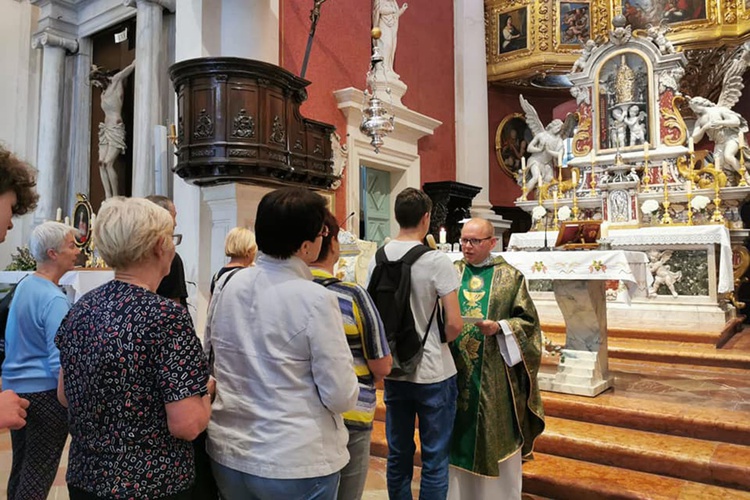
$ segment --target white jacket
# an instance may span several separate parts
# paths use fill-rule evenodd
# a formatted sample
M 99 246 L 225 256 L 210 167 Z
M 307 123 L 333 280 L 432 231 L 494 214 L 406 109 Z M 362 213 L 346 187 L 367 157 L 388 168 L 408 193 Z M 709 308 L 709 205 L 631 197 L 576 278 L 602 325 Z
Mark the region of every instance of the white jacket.
M 223 280 L 215 291 L 210 307 L 204 344 L 207 354 L 213 349 L 217 396 L 213 404 L 207 449 L 210 456 L 224 466 L 260 477 L 276 479 L 307 478 L 329 475 L 343 468 L 349 461 L 347 449 L 348 434 L 340 414 L 355 407 L 359 391 L 351 353 L 346 342 L 341 315 L 335 295 L 312 281 L 312 275 L 303 261 L 295 257 L 283 261 L 260 253 L 256 266 L 239 271 L 229 280 Z

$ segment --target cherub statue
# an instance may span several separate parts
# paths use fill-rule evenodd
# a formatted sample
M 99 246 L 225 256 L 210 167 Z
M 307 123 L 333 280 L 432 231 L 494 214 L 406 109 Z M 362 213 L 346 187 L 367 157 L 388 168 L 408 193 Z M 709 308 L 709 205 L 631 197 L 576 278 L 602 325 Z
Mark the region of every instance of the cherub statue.
M 625 123 L 626 123 L 630 133 L 629 136 L 629 145 L 632 146 L 642 144 L 645 142 L 646 128 L 646 122 L 647 116 L 645 111 L 641 110 L 638 105 L 633 104 L 628 109 L 628 116 L 623 118 Z
M 577 123 L 576 115 L 570 114 L 566 117 L 565 122 L 559 119 L 552 120 L 545 129 L 534 107 L 519 94 L 520 104 L 525 113 L 527 123 L 534 137 L 527 147 L 527 152 L 531 154 L 526 164 L 530 176 L 526 182 L 527 192 L 531 192 L 538 184 L 547 184 L 554 178 L 553 164 L 564 151 L 564 139 L 569 137 Z
M 585 69 L 586 64 L 597 44 L 594 40 L 590 39 L 585 42 L 582 53 L 579 57 L 574 63 L 571 69 L 571 74 L 579 70 L 582 71 Z
M 699 142 L 706 133 L 714 143 L 713 159 L 720 158 L 722 168 L 728 172 L 735 172 L 739 174 L 740 164 L 737 158 L 739 147 L 739 134 L 743 134 L 749 131 L 747 120 L 738 113 L 731 109 L 739 99 L 744 86 L 743 75 L 750 61 L 750 42 L 746 42 L 738 57 L 733 60 L 723 79 L 722 91 L 716 104 L 703 97 L 693 97 L 689 99 L 689 105 L 696 115 L 696 121 L 691 137 L 695 143 Z M 746 174 L 746 180 L 750 182 L 750 175 Z
M 618 107 L 612 110 L 612 116 L 613 120 L 611 124 L 611 131 L 610 146 L 614 148 L 624 148 L 626 145 L 626 137 L 627 125 L 625 120 L 626 116 L 625 109 Z
M 675 53 L 674 45 L 666 38 L 666 34 L 669 30 L 669 26 L 665 25 L 666 26 L 656 25 L 658 26 L 649 25 L 647 28 L 647 35 L 657 46 L 662 54 L 671 54 Z
M 670 266 L 666 264 L 671 258 L 672 254 L 672 250 L 667 250 L 660 252 L 657 250 L 651 250 L 648 252 L 649 262 L 649 270 L 652 274 L 654 279 L 653 283 L 649 290 L 649 295 L 656 295 L 659 289 L 662 285 L 666 285 L 674 298 L 678 296 L 674 286 L 682 277 L 681 271 L 673 272 L 670 270 Z

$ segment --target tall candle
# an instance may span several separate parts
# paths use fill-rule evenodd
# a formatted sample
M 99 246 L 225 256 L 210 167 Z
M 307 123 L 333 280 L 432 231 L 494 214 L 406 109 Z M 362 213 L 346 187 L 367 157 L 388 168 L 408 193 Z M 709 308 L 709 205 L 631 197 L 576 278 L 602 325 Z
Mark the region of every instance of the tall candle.
M 717 170 L 721 170 L 721 158 L 720 156 L 716 156 L 715 159 L 715 169 Z
M 577 172 L 578 171 L 574 170 L 572 172 L 572 180 L 574 187 L 577 185 Z
M 558 200 L 558 195 L 557 191 L 554 191 L 553 194 L 553 200 L 556 204 Z
M 688 148 L 690 153 L 693 153 L 694 151 L 694 141 L 691 135 L 688 140 Z
M 56 219 L 54 219 L 58 222 L 61 222 L 62 220 L 62 211 L 60 207 L 58 207 L 56 211 Z
M 91 216 L 90 223 L 90 230 L 92 230 L 93 231 L 95 223 L 96 218 L 96 214 L 94 212 Z
M 601 239 L 608 238 L 608 237 L 609 222 L 605 222 L 607 221 L 601 223 L 600 228 L 600 237 Z
M 441 227 L 439 231 L 439 243 L 444 245 L 447 241 L 447 233 L 445 228 Z
M 662 176 L 665 183 L 666 183 L 668 175 L 668 164 L 665 160 L 662 164 Z
M 64 219 L 64 224 L 69 226 L 70 224 L 70 220 L 68 216 L 67 215 Z
M 525 171 L 526 169 L 526 159 L 527 158 L 523 157 L 521 159 L 521 167 L 522 171 Z
M 644 142 L 643 147 L 644 145 L 644 155 L 647 159 L 649 152 L 649 142 Z
M 692 183 L 689 179 L 686 183 L 687 191 L 688 194 L 692 194 Z

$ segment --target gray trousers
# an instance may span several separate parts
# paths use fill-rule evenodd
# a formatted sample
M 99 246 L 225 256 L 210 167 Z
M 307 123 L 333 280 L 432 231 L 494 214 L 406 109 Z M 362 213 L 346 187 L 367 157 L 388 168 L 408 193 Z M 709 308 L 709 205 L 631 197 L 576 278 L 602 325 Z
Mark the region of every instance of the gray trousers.
M 337 500 L 360 500 L 363 494 L 369 465 L 371 434 L 371 429 L 365 430 L 355 430 L 349 429 L 349 439 L 347 447 L 350 455 L 350 461 L 341 471 L 340 481 L 338 491 Z

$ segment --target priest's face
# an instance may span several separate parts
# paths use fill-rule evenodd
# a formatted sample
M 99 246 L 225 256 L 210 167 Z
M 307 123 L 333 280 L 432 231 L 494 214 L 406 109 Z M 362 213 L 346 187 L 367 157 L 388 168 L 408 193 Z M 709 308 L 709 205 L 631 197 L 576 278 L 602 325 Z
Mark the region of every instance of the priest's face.
M 488 258 L 497 241 L 493 234 L 493 229 L 491 225 L 482 220 L 472 219 L 465 224 L 461 232 L 461 240 L 462 250 L 465 258 L 468 263 L 474 265 L 478 265 Z

